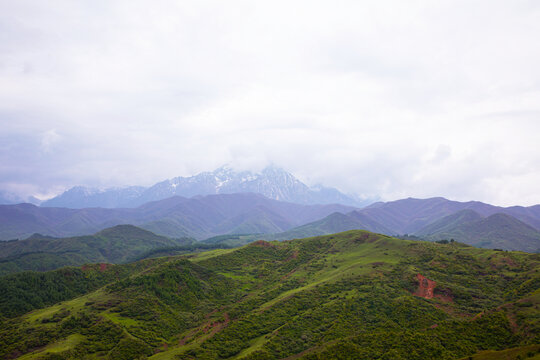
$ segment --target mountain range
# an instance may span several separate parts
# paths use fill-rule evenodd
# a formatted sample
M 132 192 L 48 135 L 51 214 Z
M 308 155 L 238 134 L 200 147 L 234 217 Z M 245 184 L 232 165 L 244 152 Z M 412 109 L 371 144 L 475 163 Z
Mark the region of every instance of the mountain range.
M 333 233 L 348 230 L 355 226 L 359 228 L 390 235 L 407 234 L 430 240 L 454 240 L 463 242 L 474 246 L 534 252 L 540 251 L 540 206 L 524 207 L 515 206 L 505 208 L 478 202 L 461 202 L 451 201 L 443 198 L 417 199 L 410 198 L 386 203 L 377 203 L 362 209 L 339 215 L 333 214 L 324 219 L 289 230 L 281 234 L 276 234 L 276 238 L 287 239 Z
M 356 208 L 343 205 L 302 205 L 269 199 L 259 194 L 247 193 L 198 196 L 188 198 L 177 196 L 154 202 L 150 202 L 136 208 L 122 208 L 118 209 L 92 208 L 79 209 L 40 207 L 30 204 L 0 205 L 0 239 L 6 240 L 18 238 L 25 238 L 35 233 L 58 237 L 92 234 L 105 228 L 120 224 L 129 224 L 136 225 L 160 235 L 176 238 L 187 237 L 202 239 L 217 235 L 229 233 L 273 233 L 285 231 L 297 226 L 320 219 L 334 212 L 350 212 Z
M 63 237 L 92 234 L 105 228 L 120 224 L 132 224 L 161 235 L 174 238 L 191 237 L 200 240 L 223 234 L 259 234 L 243 238 L 243 242 L 257 238 L 281 240 L 326 234 L 355 229 L 363 229 L 389 235 L 414 235 L 430 240 L 439 240 L 443 238 L 451 238 L 473 245 L 511 250 L 536 251 L 540 248 L 538 233 L 540 229 L 540 205 L 528 207 L 500 207 L 475 201 L 459 202 L 442 198 L 418 199 L 411 198 L 388 202 L 378 202 L 364 208 L 336 204 L 318 205 L 303 205 L 270 199 L 260 194 L 250 193 L 199 195 L 189 198 L 175 196 L 162 200 L 150 202 L 135 208 L 87 208 L 79 209 L 39 207 L 30 204 L 0 205 L 0 239 L 6 240 L 27 237 L 35 233 L 58 237 Z M 471 219 L 478 220 L 470 224 Z
M 467 209 L 445 217 L 436 221 L 413 234 L 423 238 L 433 240 L 452 239 L 479 247 L 495 248 L 528 251 L 529 252 L 536 252 L 540 251 L 540 231 L 528 225 L 512 216 L 502 213 L 498 213 L 485 217 L 471 210 Z
M 223 166 L 212 172 L 203 172 L 190 177 L 178 177 L 159 182 L 149 187 L 134 186 L 102 190 L 80 186 L 76 186 L 57 196 L 42 203 L 41 206 L 50 207 L 85 208 L 92 207 L 115 208 L 125 208 L 136 207 L 148 202 L 165 199 L 173 196 L 192 197 L 198 195 L 225 194 L 249 192 L 261 194 L 271 199 L 302 204 L 342 204 L 356 207 L 366 205 L 370 202 L 353 195 L 346 195 L 334 188 L 321 186 L 309 187 L 290 173 L 280 168 L 273 166 L 267 167 L 260 172 L 242 171 L 238 172 L 226 166 Z
M 324 218 L 278 233 L 253 236 L 243 236 L 235 240 L 225 237 L 222 242 L 230 245 L 247 243 L 257 238 L 269 240 L 284 240 L 329 234 L 355 229 L 363 229 L 387 235 L 411 235 L 428 240 L 454 240 L 481 247 L 536 252 L 540 251 L 540 233 L 539 228 L 540 206 L 504 208 L 478 202 L 455 202 L 443 198 L 417 199 L 410 198 L 386 203 L 377 203 L 362 209 L 356 209 L 347 213 L 339 212 L 333 213 Z

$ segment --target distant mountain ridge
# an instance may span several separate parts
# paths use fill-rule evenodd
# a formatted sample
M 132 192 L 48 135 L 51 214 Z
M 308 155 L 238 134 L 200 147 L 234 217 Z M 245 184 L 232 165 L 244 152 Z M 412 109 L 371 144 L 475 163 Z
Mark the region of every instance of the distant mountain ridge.
M 115 208 L 136 207 L 148 202 L 160 200 L 175 196 L 192 197 L 198 195 L 225 194 L 249 192 L 261 194 L 271 199 L 302 204 L 332 204 L 336 203 L 353 206 L 367 205 L 367 202 L 356 197 L 344 194 L 334 188 L 320 186 L 310 187 L 303 183 L 290 173 L 280 168 L 273 166 L 268 167 L 257 173 L 249 171 L 242 171 L 238 172 L 224 165 L 212 172 L 203 172 L 190 177 L 178 177 L 159 182 L 148 188 L 135 186 L 102 190 L 78 186 L 72 188 L 54 198 L 43 202 L 40 206 L 49 207 L 83 208 L 92 207 Z
M 333 213 L 322 219 L 309 223 L 300 226 L 284 232 L 276 234 L 270 234 L 262 237 L 268 240 L 286 240 L 330 234 L 351 230 L 356 230 L 361 229 L 383 234 L 391 234 L 392 232 L 384 226 L 362 215 L 357 209 L 347 214 L 337 212 Z
M 462 210 L 468 209 L 473 210 L 484 217 L 499 213 L 510 215 L 527 224 L 539 230 L 540 230 L 540 205 L 536 205 L 528 207 L 517 206 L 507 207 L 496 206 L 476 201 L 462 202 L 454 201 L 439 197 L 423 199 L 410 198 L 387 202 L 378 202 L 359 210 L 360 213 L 387 227 L 395 234 L 413 234 L 429 224 L 437 220 Z
M 376 203 L 365 208 L 354 210 L 348 213 L 335 213 L 313 222 L 296 227 L 281 233 L 264 235 L 263 238 L 284 240 L 335 233 L 355 229 L 362 229 L 387 235 L 401 235 L 408 234 L 431 240 L 454 239 L 474 246 L 533 252 L 540 252 L 540 206 L 524 207 L 516 206 L 505 208 L 474 201 L 468 202 L 458 202 L 441 198 L 419 199 L 410 198 L 384 203 Z
M 376 203 L 362 209 L 338 204 L 322 205 L 302 205 L 269 199 L 259 194 L 247 193 L 198 196 L 188 198 L 177 196 L 145 204 L 137 208 L 110 209 L 104 208 L 73 209 L 41 207 L 25 204 L 0 206 L 0 239 L 25 238 L 36 232 L 44 235 L 61 237 L 91 234 L 104 228 L 120 224 L 132 224 L 161 235 L 172 237 L 191 237 L 201 240 L 220 235 L 243 234 L 242 241 L 256 238 L 281 240 L 334 233 L 354 229 L 363 229 L 388 235 L 414 235 L 433 240 L 451 238 L 477 246 L 537 252 L 540 248 L 539 240 L 536 234 L 540 229 L 540 205 L 525 207 L 516 206 L 504 208 L 479 202 L 458 202 L 442 198 L 416 199 L 411 198 L 383 203 Z M 465 237 L 464 228 L 470 233 Z M 501 216 L 490 217 L 497 214 L 507 215 Z
M 350 212 L 356 208 L 338 204 L 318 205 L 303 205 L 269 199 L 259 194 L 247 193 L 198 196 L 190 198 L 176 196 L 161 200 L 147 203 L 137 208 L 110 209 L 104 208 L 91 208 L 79 209 L 39 207 L 30 204 L 0 205 L 0 239 L 5 240 L 25 238 L 35 233 L 52 236 L 63 237 L 91 234 L 108 227 L 120 224 L 132 224 L 161 235 L 175 238 L 182 237 L 192 237 L 198 239 L 229 233 L 267 233 L 282 232 L 297 226 L 320 219 L 334 212 Z
M 438 220 L 422 229 L 414 234 L 421 237 L 432 240 L 452 239 L 479 247 L 496 248 L 511 250 L 519 250 L 531 252 L 536 252 L 540 251 L 540 231 L 510 215 L 499 213 L 484 217 L 472 210 L 466 209 Z

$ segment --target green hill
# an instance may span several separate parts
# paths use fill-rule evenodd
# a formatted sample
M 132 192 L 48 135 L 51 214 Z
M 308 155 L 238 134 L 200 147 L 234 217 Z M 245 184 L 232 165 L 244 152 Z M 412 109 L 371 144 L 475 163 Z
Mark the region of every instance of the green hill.
M 361 218 L 361 214 L 354 212 L 350 214 L 344 214 L 336 212 L 320 220 L 297 227 L 285 232 L 263 236 L 267 239 L 286 240 L 323 235 L 352 230 L 357 230 L 361 229 L 385 233 L 389 231 L 380 225 L 378 226 L 366 222 L 365 219 Z
M 47 237 L 36 234 L 25 240 L 0 242 L 0 275 L 27 270 L 43 271 L 52 270 L 63 266 L 80 265 L 87 263 L 121 263 L 129 261 L 152 249 L 182 245 L 191 243 L 191 239 L 171 239 L 156 235 L 146 230 L 130 225 L 119 225 L 101 231 L 93 235 L 67 238 L 55 238 Z
M 414 234 L 420 236 L 428 236 L 432 234 L 447 234 L 453 232 L 456 227 L 462 226 L 462 225 L 479 221 L 483 219 L 481 215 L 474 211 L 469 209 L 466 209 L 444 217 L 426 226 L 419 231 Z
M 203 243 L 209 243 L 226 245 L 231 247 L 244 245 L 257 240 L 289 240 L 330 234 L 352 230 L 365 230 L 385 234 L 390 234 L 390 230 L 356 211 L 346 214 L 335 212 L 319 220 L 300 226 L 294 228 L 284 232 L 269 234 L 262 233 L 255 228 L 242 228 L 246 230 L 251 230 L 251 234 L 239 235 L 234 234 L 217 236 L 204 240 Z
M 540 232 L 532 227 L 517 219 L 509 215 L 498 213 L 484 218 L 477 213 L 471 210 L 464 210 L 440 219 L 418 231 L 415 235 L 431 240 L 454 239 L 475 246 L 490 248 L 496 248 L 508 250 L 516 250 L 532 252 L 536 252 L 540 250 Z
M 349 231 L 344 233 L 282 242 L 258 241 L 237 249 L 222 249 L 189 255 L 155 259 L 91 270 L 72 269 L 73 275 L 66 275 L 64 270 L 39 275 L 51 277 L 44 288 L 32 272 L 0 277 L 0 284 L 9 292 L 20 291 L 19 295 L 5 300 L 1 307 L 4 318 L 0 327 L 0 357 L 34 359 L 89 359 L 98 358 L 121 359 L 265 359 L 288 358 L 323 359 L 456 359 L 509 349 L 517 354 L 537 353 L 540 340 L 539 312 L 540 298 L 540 256 L 536 254 L 478 249 L 460 243 L 442 244 L 401 240 L 364 231 Z M 51 306 L 44 300 L 50 290 L 57 302 Z M 64 292 L 54 288 L 55 279 L 63 279 Z M 19 312 L 10 312 L 13 303 L 18 303 Z M 38 300 L 25 300 L 30 294 L 37 294 Z M 82 284 L 70 292 L 74 284 Z

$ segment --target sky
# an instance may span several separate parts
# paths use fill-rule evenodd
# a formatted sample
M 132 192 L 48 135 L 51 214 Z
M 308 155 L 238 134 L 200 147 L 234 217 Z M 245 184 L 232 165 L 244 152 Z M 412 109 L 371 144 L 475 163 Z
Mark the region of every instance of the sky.
M 0 0 L 0 190 L 5 196 L 49 198 L 74 185 L 102 187 L 151 184 L 171 177 L 191 175 L 227 164 L 240 170 L 259 170 L 270 163 L 285 168 L 306 183 L 333 186 L 345 192 L 389 200 L 410 197 L 443 196 L 457 201 L 478 200 L 502 206 L 540 204 L 540 2 L 534 0 L 366 1 L 234 1 L 144 1 L 130 0 L 56 1 Z

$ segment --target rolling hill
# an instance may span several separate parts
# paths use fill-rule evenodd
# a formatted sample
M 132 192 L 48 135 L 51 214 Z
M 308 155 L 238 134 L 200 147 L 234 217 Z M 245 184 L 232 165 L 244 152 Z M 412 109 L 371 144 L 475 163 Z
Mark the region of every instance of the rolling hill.
M 258 241 L 238 249 L 218 250 L 191 255 L 145 260 L 137 263 L 104 267 L 68 268 L 38 275 L 30 272 L 0 277 L 0 288 L 4 294 L 12 294 L 17 288 L 17 296 L 3 296 L 0 300 L 0 311 L 4 319 L 0 324 L 0 358 L 69 359 L 94 358 L 117 359 L 268 359 L 287 358 L 310 359 L 458 359 L 473 356 L 479 359 L 488 352 L 535 356 L 539 348 L 540 260 L 536 254 L 479 249 L 458 243 L 442 244 L 401 240 L 364 231 L 350 231 L 338 234 L 283 242 Z
M 436 220 L 411 235 L 424 239 L 433 241 L 453 239 L 473 246 L 532 252 L 540 252 L 540 231 L 507 214 L 498 213 L 485 217 L 470 209 L 465 209 Z M 288 240 L 298 238 L 328 234 L 355 229 L 366 230 L 391 236 L 394 232 L 376 221 L 362 210 L 355 210 L 346 214 L 334 213 L 320 220 L 297 227 L 281 233 L 256 235 L 257 236 L 244 236 L 234 241 L 224 239 L 223 244 L 243 244 L 256 239 L 265 239 Z
M 194 240 L 186 238 L 180 239 L 172 239 L 156 235 L 150 232 L 131 225 L 120 225 L 100 231 L 94 235 L 66 238 L 52 238 L 36 234 L 25 240 L 0 242 L 0 275 L 28 270 L 41 271 L 53 270 L 63 266 L 78 265 L 89 263 L 123 263 L 134 259 L 148 251 L 153 249 L 190 244 Z
M 465 225 L 465 224 L 472 223 L 482 220 L 484 217 L 472 210 L 466 209 L 467 210 L 462 210 L 450 215 L 446 216 L 431 223 L 415 233 L 415 235 L 422 236 L 427 236 L 438 233 L 443 234 L 452 232 L 454 228 Z M 443 237 L 448 239 L 451 237 Z
M 537 230 L 513 217 L 505 214 L 499 213 L 491 215 L 485 218 L 471 210 L 464 210 L 443 218 L 427 226 L 414 234 L 421 237 L 432 240 L 452 239 L 466 243 L 474 246 L 492 248 L 498 248 L 508 250 L 518 250 L 532 252 L 538 252 L 540 249 L 540 231 Z
M 375 203 L 365 208 L 358 210 L 358 212 L 386 227 L 394 234 L 413 234 L 419 231 L 426 226 L 444 217 L 466 209 L 472 210 L 485 217 L 498 213 L 502 213 L 512 216 L 525 223 L 539 230 L 540 230 L 540 205 L 528 207 L 513 206 L 504 208 L 476 201 L 464 202 L 451 201 L 440 197 L 435 198 L 423 199 L 408 198 L 389 202 L 381 202 Z
M 346 214 L 335 212 L 320 220 L 303 225 L 284 232 L 260 236 L 259 237 L 264 239 L 287 240 L 330 234 L 351 230 L 365 230 L 385 234 L 390 234 L 391 232 L 383 226 L 370 219 L 366 219 L 362 214 L 356 211 Z
M 362 209 L 358 209 L 342 205 L 302 205 L 272 200 L 258 194 L 247 193 L 195 196 L 191 198 L 174 197 L 145 204 L 137 208 L 115 209 L 91 208 L 83 209 L 41 208 L 28 204 L 0 206 L 0 239 L 24 238 L 36 232 L 50 236 L 63 237 L 95 233 L 101 229 L 119 224 L 132 224 L 160 235 L 171 237 L 192 237 L 199 240 L 226 234 L 257 234 L 250 237 L 245 236 L 236 243 L 240 244 L 257 239 L 289 239 L 333 233 L 353 229 L 363 229 L 389 235 L 406 234 L 415 235 L 429 239 L 454 238 L 469 244 L 515 250 L 537 251 L 539 247 L 536 233 L 528 227 L 540 226 L 540 206 L 502 208 L 478 202 L 455 202 L 442 198 L 420 199 L 406 199 L 384 203 L 377 203 Z M 466 221 L 493 216 L 497 214 L 506 214 L 506 218 L 496 217 L 486 224 L 479 224 L 471 228 L 454 229 L 457 225 L 464 226 Z M 469 232 L 467 236 L 459 233 Z M 452 228 L 452 232 L 445 231 Z

